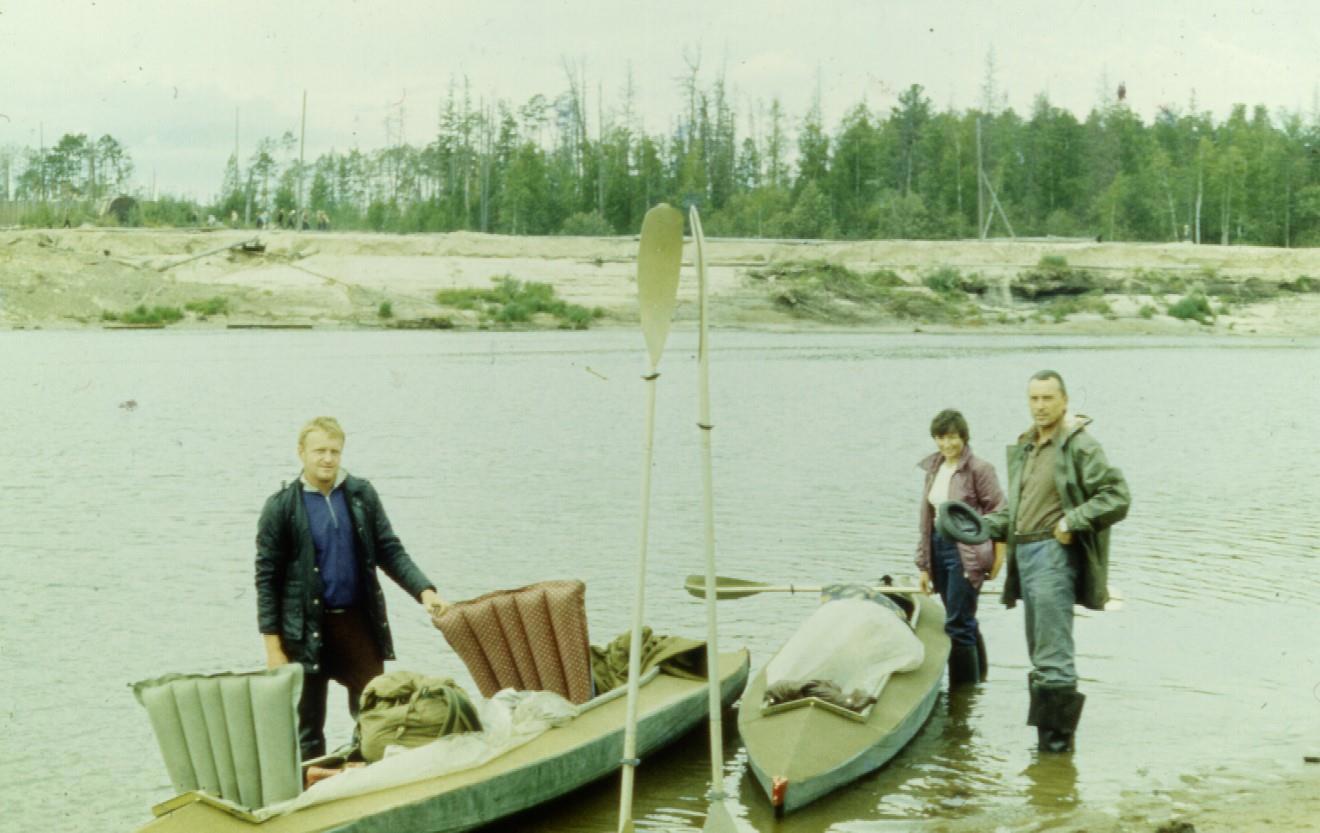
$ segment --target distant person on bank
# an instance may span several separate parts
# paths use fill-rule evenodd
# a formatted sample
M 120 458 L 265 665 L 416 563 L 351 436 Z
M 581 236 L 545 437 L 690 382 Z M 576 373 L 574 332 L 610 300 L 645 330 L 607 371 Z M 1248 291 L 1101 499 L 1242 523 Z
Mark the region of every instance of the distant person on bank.
M 303 760 L 326 754 L 324 731 L 328 681 L 333 680 L 347 688 L 349 710 L 356 720 L 361 693 L 370 680 L 384 672 L 383 661 L 395 659 L 383 592 L 376 574 L 377 567 L 426 607 L 435 625 L 447 606 L 425 574 L 417 567 L 393 531 L 377 492 L 368 481 L 349 474 L 340 467 L 345 435 L 335 418 L 317 417 L 303 427 L 297 444 L 302 476 L 267 499 L 259 520 L 255 570 L 259 626 L 264 638 L 268 668 L 299 661 L 304 667 L 304 680 L 299 708 L 299 738 Z
M 1085 696 L 1078 691 L 1073 634 L 1073 605 L 1102 610 L 1108 600 L 1107 579 L 1110 526 L 1126 517 L 1131 497 L 1121 470 L 1109 464 L 1100 443 L 1088 432 L 1089 417 L 1069 414 L 1066 386 L 1059 373 L 1047 369 L 1032 376 L 1028 384 L 1028 403 L 1034 424 L 1008 448 L 1008 506 L 985 517 L 992 538 L 1008 542 L 1003 602 L 1011 608 L 1019 598 L 1024 600 L 1026 635 L 1032 669 L 1028 676 L 1030 701 L 1027 724 L 1037 727 L 1039 750 L 1058 753 L 1071 751 Z
M 958 410 L 946 409 L 936 415 L 930 425 L 930 432 L 938 451 L 920 461 L 919 467 L 925 474 L 919 513 L 919 538 L 915 562 L 920 571 L 922 590 L 929 593 L 932 585 L 943 601 L 945 609 L 945 631 L 951 642 L 948 670 L 950 688 L 980 682 L 986 675 L 988 658 L 976 617 L 980 587 L 992 570 L 995 558 L 993 542 L 987 540 L 980 544 L 961 543 L 942 533 L 935 523 L 939 506 L 948 501 L 962 501 L 982 515 L 998 510 L 1004 504 L 1004 496 L 992 465 L 973 454 L 969 445 L 969 425 Z

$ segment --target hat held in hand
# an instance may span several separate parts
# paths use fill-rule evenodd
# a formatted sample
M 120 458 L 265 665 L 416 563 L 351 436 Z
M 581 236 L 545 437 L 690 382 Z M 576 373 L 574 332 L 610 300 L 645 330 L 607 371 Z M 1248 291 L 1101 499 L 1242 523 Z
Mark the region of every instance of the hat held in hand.
M 953 500 L 939 504 L 935 525 L 939 533 L 943 536 L 964 544 L 979 544 L 989 539 L 989 529 L 983 517 L 965 502 Z

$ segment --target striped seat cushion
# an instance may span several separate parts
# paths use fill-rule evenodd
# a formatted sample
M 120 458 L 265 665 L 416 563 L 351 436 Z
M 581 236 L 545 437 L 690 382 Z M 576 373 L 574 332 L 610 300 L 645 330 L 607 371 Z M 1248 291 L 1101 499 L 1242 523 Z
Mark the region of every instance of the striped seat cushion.
M 157 738 L 173 788 L 179 793 L 201 790 L 252 810 L 298 796 L 302 785 L 298 738 L 297 708 L 303 684 L 303 667 L 296 663 L 252 673 L 173 674 L 132 684 L 133 693 L 146 710 Z
M 483 696 L 489 697 L 504 688 L 554 691 L 577 705 L 592 698 L 590 652 L 584 600 L 585 584 L 575 580 L 550 580 L 512 590 L 498 591 L 452 605 L 440 618 L 440 629 L 449 643 L 464 662 Z

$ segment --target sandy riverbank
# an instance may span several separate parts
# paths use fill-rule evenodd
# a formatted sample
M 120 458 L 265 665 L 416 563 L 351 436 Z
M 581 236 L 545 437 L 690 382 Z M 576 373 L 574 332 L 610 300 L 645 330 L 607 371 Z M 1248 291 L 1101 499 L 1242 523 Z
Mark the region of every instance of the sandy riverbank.
M 1278 291 L 1278 285 L 1320 275 L 1320 250 L 1053 241 L 781 241 L 720 239 L 707 241 L 713 322 L 726 327 L 809 329 L 823 326 L 932 331 L 973 328 L 980 332 L 1207 333 L 1287 336 L 1320 334 L 1320 293 Z M 467 233 L 417 235 L 80 228 L 0 231 L 0 328 L 101 327 L 107 317 L 141 305 L 178 307 L 212 298 L 225 298 L 227 313 L 204 320 L 195 312 L 174 326 L 309 325 L 320 327 L 373 327 L 412 321 L 446 321 L 457 328 L 480 326 L 478 314 L 438 304 L 437 289 L 488 288 L 497 276 L 552 285 L 563 300 L 605 312 L 597 325 L 626 325 L 636 320 L 635 238 L 513 237 Z M 938 268 L 949 270 L 991 289 L 965 296 L 966 302 L 952 319 L 915 317 L 842 299 L 810 314 L 785 302 L 784 282 L 776 283 L 775 265 L 825 262 L 865 274 L 887 269 L 908 285 L 898 289 L 908 297 L 933 296 L 920 282 Z M 1012 298 L 1007 285 L 1035 267 L 1048 257 L 1095 282 L 1108 310 L 1072 312 L 1062 319 L 1040 314 L 1045 298 Z M 1268 291 L 1216 301 L 1217 318 L 1207 325 L 1164 314 L 1180 293 L 1207 283 L 1229 287 L 1251 281 Z M 694 319 L 696 286 L 688 249 L 677 318 Z M 1151 294 L 1147 279 L 1154 274 L 1181 282 L 1173 293 Z M 246 252 L 229 247 L 256 238 L 265 251 Z M 387 300 L 393 316 L 386 321 L 378 313 Z

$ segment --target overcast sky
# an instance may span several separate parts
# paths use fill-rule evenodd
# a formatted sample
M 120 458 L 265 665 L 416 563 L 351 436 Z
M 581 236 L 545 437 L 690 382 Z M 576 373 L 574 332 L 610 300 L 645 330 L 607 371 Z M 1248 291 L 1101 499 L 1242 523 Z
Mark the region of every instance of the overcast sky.
M 742 114 L 777 95 L 793 118 L 802 116 L 819 82 L 827 128 L 859 101 L 887 111 L 899 90 L 921 83 L 938 109 L 978 105 L 991 49 L 1007 104 L 1025 114 L 1039 92 L 1081 116 L 1122 81 L 1133 109 L 1148 122 L 1161 104 L 1186 108 L 1192 98 L 1221 118 L 1235 102 L 1313 112 L 1320 75 L 1320 30 L 1313 4 L 1295 0 L 1128 0 L 986 1 L 982 0 L 817 0 L 795 3 L 766 0 L 526 0 L 363 0 L 0 0 L 0 146 L 34 147 L 66 133 L 111 134 L 126 144 L 137 166 L 137 183 L 166 192 L 208 199 L 217 189 L 233 143 L 238 109 L 240 153 L 245 159 L 259 138 L 297 130 L 303 90 L 308 100 L 307 159 L 331 149 L 374 149 L 386 143 L 386 116 L 403 111 L 405 139 L 423 145 L 433 134 L 441 101 L 452 82 L 468 78 L 475 96 L 521 104 L 537 92 L 552 98 L 567 88 L 564 62 L 585 68 L 592 123 L 600 84 L 607 108 L 618 106 L 629 65 L 647 131 L 665 131 L 681 105 L 677 79 L 685 72 L 685 56 L 700 54 L 703 82 L 723 72 Z

